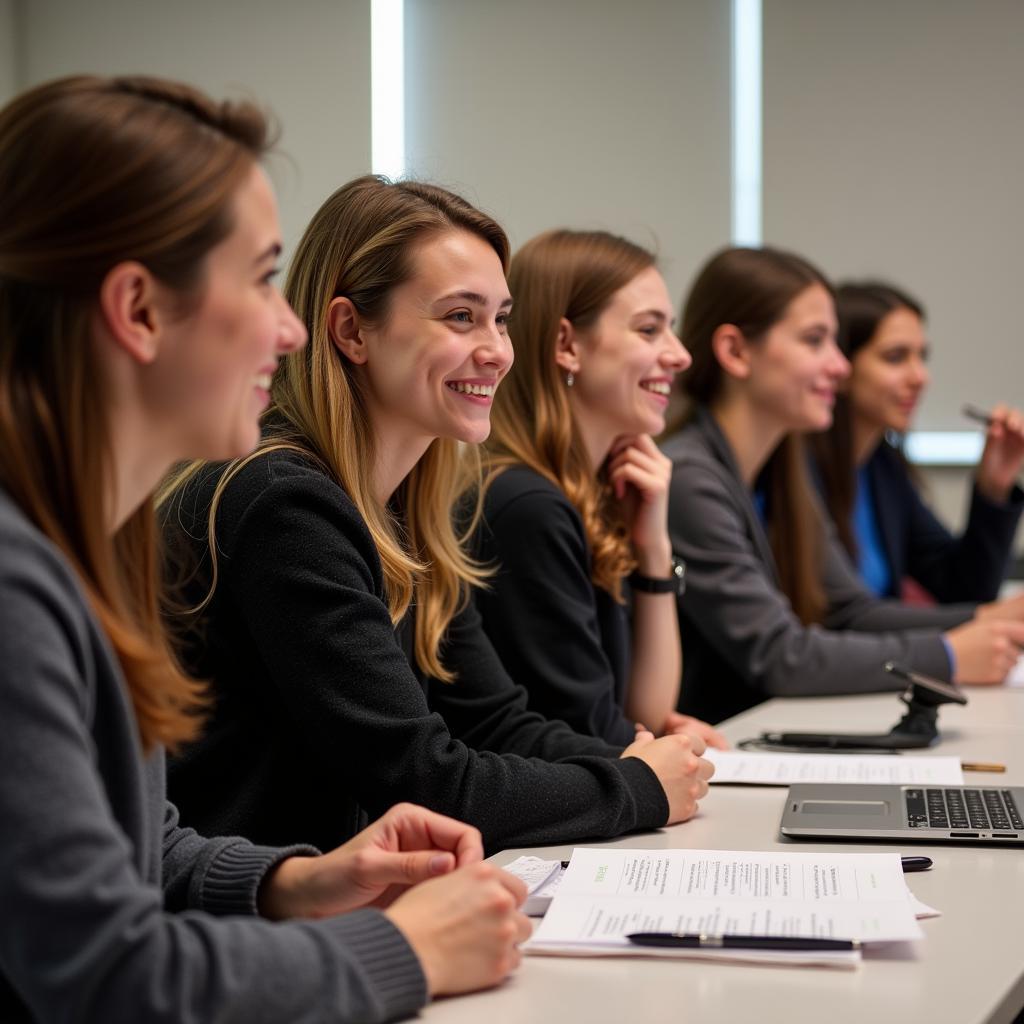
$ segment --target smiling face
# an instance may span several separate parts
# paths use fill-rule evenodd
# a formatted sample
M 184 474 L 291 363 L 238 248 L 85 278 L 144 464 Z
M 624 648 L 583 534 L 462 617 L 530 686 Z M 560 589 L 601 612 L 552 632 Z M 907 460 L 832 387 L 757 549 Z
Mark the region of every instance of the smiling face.
M 184 317 L 174 315 L 175 296 L 167 295 L 168 327 L 158 357 L 145 371 L 146 404 L 172 425 L 179 457 L 221 460 L 247 454 L 259 441 L 259 416 L 267 406 L 272 375 L 281 356 L 306 344 L 306 331 L 272 282 L 280 252 L 278 217 L 273 192 L 263 171 L 255 166 L 234 197 L 234 226 L 230 234 L 209 252 L 205 262 L 205 279 L 200 304 Z
M 849 373 L 849 364 L 836 344 L 837 323 L 833 300 L 827 290 L 820 284 L 813 284 L 804 289 L 792 300 L 782 316 L 766 333 L 762 341 L 749 346 L 749 375 L 747 381 L 749 399 L 761 415 L 786 431 L 822 431 L 831 425 L 836 392 L 841 382 Z
M 873 430 L 907 431 L 920 398 L 929 381 L 927 365 L 928 347 L 922 319 L 908 308 L 901 307 L 891 311 L 882 318 L 870 340 L 853 355 L 849 391 L 852 414 L 867 427 Z
M 484 442 L 490 431 L 490 414 L 494 391 L 512 364 L 513 352 L 508 333 L 508 318 L 512 302 L 498 255 L 486 241 L 465 230 L 452 230 L 427 237 L 412 254 L 413 274 L 392 292 L 385 323 L 359 330 L 365 346 L 366 391 L 371 420 L 377 432 L 403 437 L 410 442 L 448 438 L 470 443 Z
M 573 372 L 575 380 L 569 396 L 582 429 L 596 429 L 609 436 L 661 433 L 664 428 L 670 390 L 675 375 L 690 366 L 691 358 L 673 331 L 674 317 L 665 281 L 655 267 L 646 268 L 613 294 L 593 326 L 576 332 L 577 342 L 574 352 L 561 349 L 556 358 L 564 370 Z

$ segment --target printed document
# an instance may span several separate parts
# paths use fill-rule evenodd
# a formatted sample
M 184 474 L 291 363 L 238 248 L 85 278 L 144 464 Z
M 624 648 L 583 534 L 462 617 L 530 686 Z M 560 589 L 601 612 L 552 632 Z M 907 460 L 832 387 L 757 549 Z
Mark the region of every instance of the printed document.
M 626 941 L 629 932 L 671 932 L 710 935 L 780 936 L 855 939 L 865 942 L 899 942 L 921 938 L 898 854 L 805 853 L 692 850 L 660 850 L 580 848 L 575 851 L 544 920 L 524 948 L 531 953 L 595 955 L 649 955 Z M 697 951 L 707 958 L 784 963 L 856 963 L 857 956 L 767 952 L 667 950 L 668 954 L 687 956 Z
M 710 781 L 714 784 L 747 784 L 777 786 L 787 786 L 794 783 L 871 783 L 909 785 L 963 785 L 964 781 L 959 758 L 947 756 L 863 755 L 821 753 L 807 754 L 760 752 L 738 750 L 722 751 L 709 748 L 703 756 L 715 764 L 715 774 Z

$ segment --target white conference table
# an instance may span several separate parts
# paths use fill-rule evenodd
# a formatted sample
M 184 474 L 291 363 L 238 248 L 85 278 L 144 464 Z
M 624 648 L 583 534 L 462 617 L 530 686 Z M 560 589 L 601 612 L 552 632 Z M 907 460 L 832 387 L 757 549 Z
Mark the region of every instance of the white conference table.
M 932 871 L 905 876 L 918 898 L 942 912 L 942 917 L 921 921 L 925 935 L 909 959 L 897 960 L 868 955 L 857 970 L 739 966 L 734 964 L 662 960 L 525 957 L 519 971 L 499 989 L 432 1004 L 421 1015 L 430 1024 L 520 1024 L 612 1022 L 619 1024 L 779 1022 L 976 1024 L 1006 1024 L 1024 1007 L 1024 848 L 914 844 L 842 844 L 843 850 L 925 853 L 935 861 Z M 755 850 L 835 849 L 837 844 L 791 843 L 777 834 L 785 789 L 713 785 L 696 818 L 684 824 L 610 841 L 574 845 Z M 976 762 L 1000 762 L 1009 766 L 1006 774 L 966 773 L 966 783 L 982 786 L 1024 785 L 1024 690 L 972 688 L 967 707 L 944 706 L 939 715 L 942 742 L 932 751 Z M 883 732 L 895 723 L 904 707 L 893 694 L 878 696 L 774 700 L 730 720 L 721 727 L 732 743 L 769 729 L 804 729 Z M 505 851 L 492 859 L 502 865 L 525 853 L 568 859 L 572 845 Z

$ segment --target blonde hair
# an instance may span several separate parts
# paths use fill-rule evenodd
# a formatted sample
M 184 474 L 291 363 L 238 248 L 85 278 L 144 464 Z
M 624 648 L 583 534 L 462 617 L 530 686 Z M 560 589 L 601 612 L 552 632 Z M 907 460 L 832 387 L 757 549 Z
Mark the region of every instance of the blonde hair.
M 595 474 L 573 416 L 565 381 L 554 359 L 561 318 L 567 318 L 575 328 L 585 330 L 595 323 L 615 293 L 656 262 L 652 253 L 625 239 L 601 231 L 583 232 L 562 229 L 547 232 L 526 243 L 513 257 L 508 281 L 515 303 L 512 331 L 516 357 L 512 370 L 496 393 L 492 414 L 492 431 L 486 446 L 484 491 L 508 465 L 522 463 L 549 479 L 563 491 L 580 515 L 592 554 L 592 581 L 621 602 L 623 579 L 635 566 L 633 552 L 616 502 L 603 470 Z
M 386 323 L 391 293 L 414 274 L 413 250 L 430 237 L 449 230 L 467 230 L 490 244 L 507 270 L 509 249 L 506 233 L 494 221 L 448 190 L 414 181 L 391 182 L 380 176 L 363 176 L 338 189 L 317 211 L 300 241 L 285 287 L 286 297 L 307 328 L 310 342 L 304 350 L 289 355 L 275 378 L 264 440 L 252 455 L 230 464 L 216 487 L 209 512 L 207 540 L 212 561 L 213 585 L 196 612 L 212 598 L 217 579 L 215 519 L 221 496 L 235 474 L 255 458 L 274 450 L 292 450 L 312 459 L 346 491 L 367 524 L 381 561 L 390 616 L 396 625 L 415 601 L 415 660 L 422 672 L 446 682 L 455 679 L 441 659 L 441 643 L 452 619 L 465 604 L 470 586 L 481 584 L 488 574 L 468 555 L 464 540 L 478 519 L 474 509 L 464 532 L 453 525 L 452 508 L 466 486 L 467 474 L 480 473 L 473 451 L 463 460 L 455 440 L 435 438 L 392 499 L 404 514 L 398 515 L 374 497 L 375 440 L 367 409 L 365 374 L 338 351 L 328 334 L 328 309 L 334 297 L 347 296 L 366 325 Z M 181 471 L 162 489 L 162 501 L 188 481 L 203 464 L 195 463 Z
M 104 499 L 112 468 L 108 417 L 110 401 L 90 335 L 100 287 L 107 273 L 121 260 L 139 260 L 189 307 L 202 297 L 206 253 L 231 232 L 234 194 L 266 146 L 267 123 L 254 106 L 217 103 L 189 86 L 158 79 L 77 76 L 53 81 L 24 93 L 0 112 L 0 482 L 32 522 L 69 560 L 123 670 L 144 750 L 162 744 L 172 747 L 196 735 L 204 702 L 202 686 L 179 671 L 161 622 L 158 538 L 151 501 L 144 502 L 110 538 Z

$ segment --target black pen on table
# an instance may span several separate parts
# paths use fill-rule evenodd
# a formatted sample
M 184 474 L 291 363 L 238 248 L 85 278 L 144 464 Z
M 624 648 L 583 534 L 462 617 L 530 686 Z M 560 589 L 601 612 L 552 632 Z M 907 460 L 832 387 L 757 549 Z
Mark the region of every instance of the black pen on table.
M 857 951 L 861 945 L 859 940 L 806 938 L 791 936 L 752 936 L 710 935 L 695 933 L 637 932 L 626 935 L 627 940 L 634 945 L 667 948 L 774 950 L 779 951 Z

